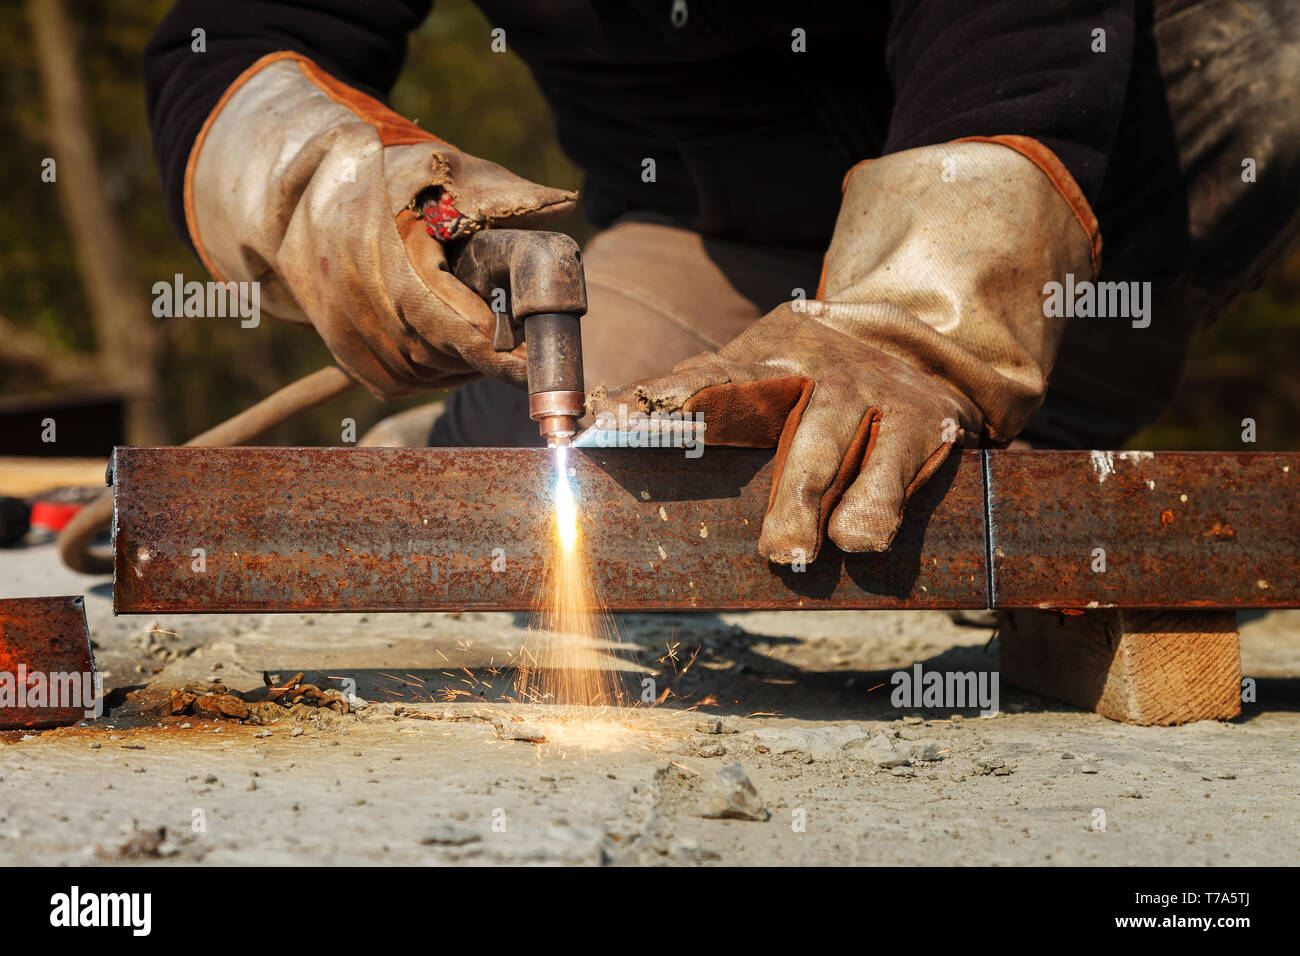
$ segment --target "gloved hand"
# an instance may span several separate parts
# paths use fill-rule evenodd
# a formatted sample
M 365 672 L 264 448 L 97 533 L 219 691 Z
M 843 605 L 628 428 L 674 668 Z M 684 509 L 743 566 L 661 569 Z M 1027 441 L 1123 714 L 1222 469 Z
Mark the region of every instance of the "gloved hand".
M 620 403 L 642 411 L 703 413 L 705 444 L 777 448 L 773 485 L 758 547 L 767 558 L 780 563 L 815 559 L 826 534 L 845 551 L 880 551 L 890 546 L 907 500 L 941 465 L 952 448 L 979 440 L 1005 444 L 1015 437 L 1041 402 L 1066 320 L 1044 317 L 1044 285 L 1073 273 L 1077 281 L 1092 279 L 1099 265 L 1100 241 L 1095 218 L 1070 174 L 1045 146 L 1021 136 L 922 147 L 861 164 L 849 173 L 817 300 L 781 305 L 723 348 L 682 362 L 666 377 L 622 388 L 593 403 L 595 416 L 617 417 Z
M 524 347 L 499 354 L 492 349 L 493 314 L 486 303 L 449 273 L 441 242 L 490 226 L 535 227 L 572 209 L 576 194 L 531 183 L 497 165 L 463 153 L 325 73 L 310 60 L 292 52 L 265 56 L 232 84 L 205 123 L 191 152 L 185 183 L 185 209 L 190 232 L 204 265 L 221 281 L 258 281 L 264 311 L 278 318 L 313 325 L 343 368 L 381 398 L 428 388 L 461 384 L 485 374 L 521 385 L 527 379 Z

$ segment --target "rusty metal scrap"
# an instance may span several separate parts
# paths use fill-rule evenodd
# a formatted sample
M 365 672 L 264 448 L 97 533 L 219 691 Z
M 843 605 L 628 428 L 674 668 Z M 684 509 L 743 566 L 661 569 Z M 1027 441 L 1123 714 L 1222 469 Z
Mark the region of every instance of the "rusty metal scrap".
M 101 685 L 96 672 L 81 596 L 0 599 L 0 729 L 36 728 L 73 724 L 93 716 Z
M 302 703 L 312 706 L 329 708 L 337 713 L 345 714 L 349 713 L 348 701 L 339 689 L 331 688 L 322 689 L 311 683 L 305 683 L 305 673 L 299 672 L 282 685 L 277 685 L 269 673 L 263 671 L 263 680 L 266 686 L 267 699 L 287 707 Z
M 1128 453 L 969 451 L 951 459 L 913 499 L 893 548 L 882 554 L 845 554 L 830 546 L 802 570 L 770 564 L 756 552 L 772 472 L 771 451 L 712 448 L 696 460 L 670 449 L 581 449 L 570 454 L 584 546 L 598 597 L 612 610 L 651 610 L 1083 607 L 1300 607 L 1300 454 Z M 112 466 L 116 506 L 114 607 L 120 612 L 528 610 L 540 591 L 551 531 L 554 478 L 551 453 L 544 449 L 120 448 Z M 1105 571 L 1094 571 L 1095 549 L 1105 549 Z
M 218 681 L 205 682 L 191 681 L 182 688 L 169 690 L 164 697 L 149 689 L 131 692 L 127 698 L 138 704 L 142 712 L 156 718 L 191 716 L 216 720 L 230 720 L 260 724 L 271 723 L 283 717 L 298 714 L 297 705 L 301 704 L 305 708 L 327 708 L 338 714 L 347 714 L 351 711 L 346 697 L 335 688 L 322 689 L 304 681 L 305 676 L 302 672 L 280 685 L 264 671 L 263 678 L 266 688 L 264 697 L 245 694 Z

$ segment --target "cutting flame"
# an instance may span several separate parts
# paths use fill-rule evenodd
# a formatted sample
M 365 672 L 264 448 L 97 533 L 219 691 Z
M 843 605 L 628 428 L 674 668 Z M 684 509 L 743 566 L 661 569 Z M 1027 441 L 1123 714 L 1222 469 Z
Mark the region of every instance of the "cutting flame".
M 556 531 L 560 545 L 565 551 L 570 552 L 576 548 L 578 535 L 577 515 L 575 502 L 568 476 L 567 456 L 568 446 L 556 446 L 554 450 L 556 457 Z
M 532 663 L 519 668 L 515 687 L 523 701 L 583 707 L 619 705 L 625 702 L 618 671 L 623 649 L 614 621 L 599 602 L 579 536 L 576 501 L 569 477 L 567 446 L 554 446 L 556 483 L 554 535 L 547 556 L 544 581 L 524 658 Z

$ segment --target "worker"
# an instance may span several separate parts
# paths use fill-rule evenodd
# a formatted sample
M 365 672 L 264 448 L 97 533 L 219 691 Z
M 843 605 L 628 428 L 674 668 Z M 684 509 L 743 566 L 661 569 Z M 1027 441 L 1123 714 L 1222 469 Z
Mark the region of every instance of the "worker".
M 494 30 L 484 38 L 483 69 L 503 44 L 528 64 L 555 114 L 560 145 L 582 170 L 584 212 L 601 230 L 584 250 L 590 309 L 584 324 L 586 378 L 597 414 L 625 407 L 703 414 L 710 442 L 779 448 L 759 550 L 776 562 L 812 560 L 828 539 L 846 551 L 881 551 L 892 542 L 906 502 L 962 445 L 1114 448 L 1154 419 L 1173 395 L 1193 335 L 1277 260 L 1300 228 L 1300 10 L 1289 0 L 917 0 L 890 4 L 773 0 L 478 1 Z M 524 352 L 494 352 L 490 307 L 448 272 L 443 244 L 482 227 L 540 227 L 573 208 L 576 194 L 531 182 L 438 138 L 437 116 L 411 123 L 383 104 L 431 1 L 180 0 L 156 31 L 144 63 L 154 144 L 173 222 L 216 278 L 260 282 L 263 310 L 316 328 L 342 367 L 381 398 L 458 385 L 432 431 L 433 444 L 536 444 L 523 393 Z

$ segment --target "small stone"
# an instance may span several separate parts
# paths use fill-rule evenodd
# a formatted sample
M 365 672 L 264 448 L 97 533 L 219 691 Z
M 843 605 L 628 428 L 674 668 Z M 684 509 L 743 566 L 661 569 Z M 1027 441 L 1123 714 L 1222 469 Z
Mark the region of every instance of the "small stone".
M 1079 772 L 1085 774 L 1094 775 L 1099 773 L 1099 768 L 1096 764 L 1090 763 L 1084 763 L 1079 768 Z
M 876 766 L 885 769 L 903 766 L 910 762 L 910 756 L 900 751 L 887 737 L 881 736 L 872 737 L 864 750 L 865 757 Z
M 504 740 L 511 740 L 536 743 L 544 743 L 547 739 L 544 733 L 540 730 L 524 723 L 509 721 L 496 717 L 492 722 L 499 737 Z
M 1229 772 L 1222 772 L 1217 775 L 1218 779 L 1225 780 L 1235 780 L 1237 776 L 1233 773 Z
M 480 841 L 480 834 L 471 829 L 450 824 L 440 824 L 433 827 L 419 842 L 423 845 L 461 846 Z
M 707 743 L 701 745 L 697 751 L 698 756 L 702 758 L 720 757 L 725 756 L 727 752 L 724 746 L 717 743 Z
M 299 727 L 294 727 L 291 732 L 291 737 L 296 737 L 300 736 L 304 733 L 303 728 Z
M 1076 759 L 1074 754 L 1070 752 L 1063 752 L 1061 755 L 1061 759 L 1066 760 L 1072 760 Z
M 754 786 L 739 763 L 734 762 L 721 767 L 706 783 L 697 814 L 706 818 L 763 821 L 768 820 L 768 814 Z
M 97 742 L 93 742 L 88 745 L 89 749 L 102 749 L 102 744 Z
M 692 837 L 687 836 L 676 840 L 669 848 L 670 855 L 677 859 L 690 863 L 696 863 L 718 859 L 719 855 L 717 852 L 702 846 Z
M 978 758 L 973 762 L 972 774 L 983 776 L 992 775 L 1004 776 L 1009 775 L 1013 769 L 1008 767 L 1004 758 L 996 755 L 991 755 L 986 757 Z
M 712 720 L 697 722 L 694 729 L 698 733 L 713 735 L 717 735 L 723 733 L 723 724 L 721 719 L 712 719 Z
M 1139 799 L 1143 799 L 1143 794 L 1139 791 L 1135 789 L 1131 789 L 1120 793 L 1120 797 L 1124 798 Z
M 778 727 L 762 729 L 754 733 L 755 744 L 761 744 L 774 754 L 809 754 L 815 761 L 822 762 L 851 757 L 851 752 L 865 748 L 869 741 L 870 733 L 867 728 L 855 725 L 835 725 L 821 728 L 795 727 Z
M 939 747 L 937 743 L 933 741 L 920 741 L 916 743 L 914 753 L 912 759 L 927 762 L 933 762 L 942 759 L 939 751 Z
M 924 721 L 922 717 L 913 715 L 903 717 L 903 723 L 907 725 L 918 725 L 923 723 Z
M 890 769 L 891 776 L 903 778 L 908 778 L 915 777 L 916 773 L 912 768 L 904 766 L 900 766 Z

